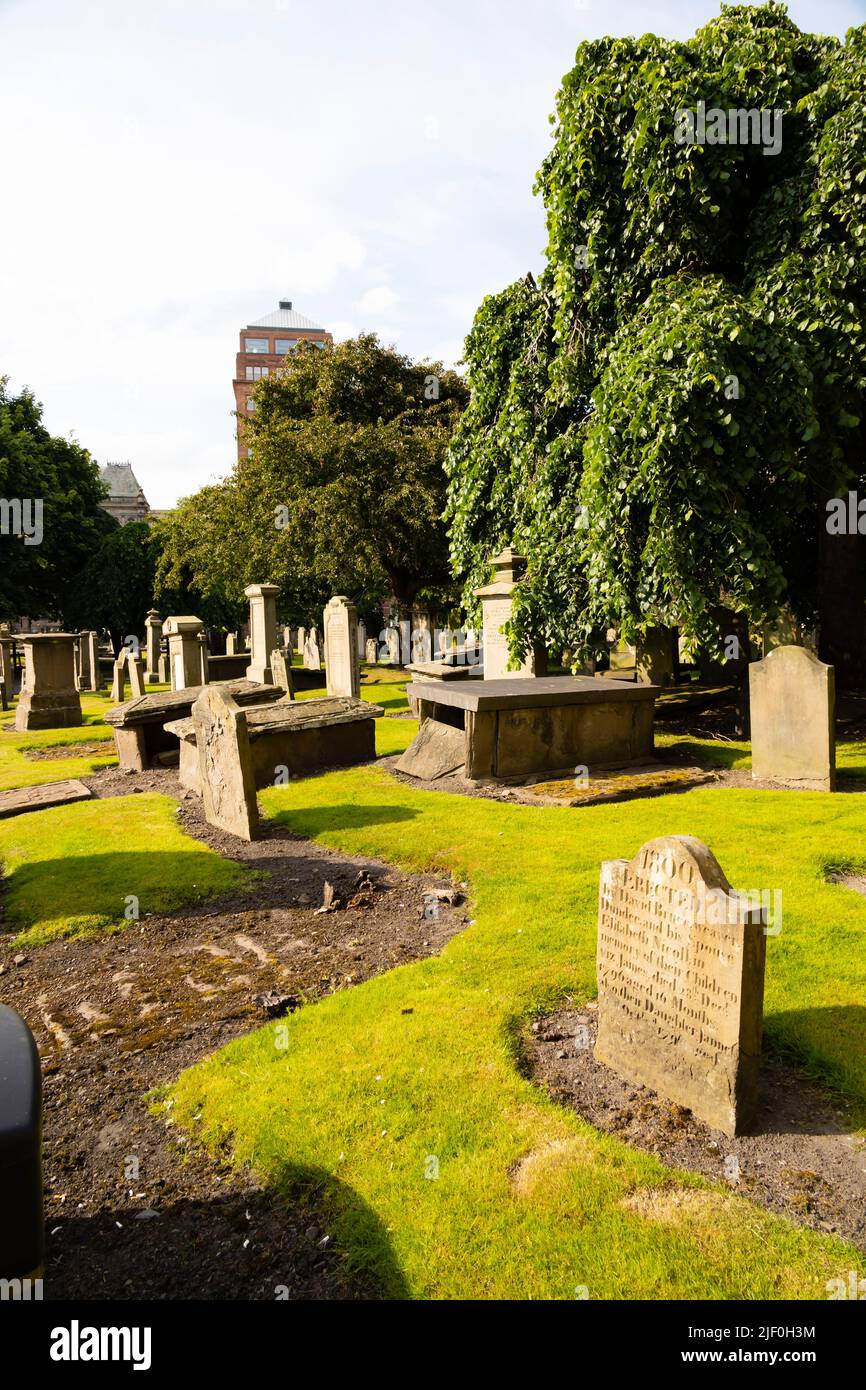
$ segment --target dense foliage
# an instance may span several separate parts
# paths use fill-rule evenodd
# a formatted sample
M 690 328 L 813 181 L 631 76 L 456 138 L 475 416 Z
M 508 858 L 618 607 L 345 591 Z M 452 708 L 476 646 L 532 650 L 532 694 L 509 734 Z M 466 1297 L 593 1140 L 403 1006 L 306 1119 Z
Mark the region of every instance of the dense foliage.
M 255 387 L 256 411 L 243 425 L 245 444 L 253 450 L 226 482 L 205 489 L 185 500 L 165 525 L 165 550 L 159 571 L 160 583 L 176 583 L 182 574 L 202 592 L 237 599 L 249 582 L 279 583 L 282 615 L 296 622 L 315 618 L 330 593 L 345 592 L 362 603 L 393 593 L 402 604 L 449 588 L 448 547 L 442 517 L 445 499 L 444 452 L 468 393 L 460 377 L 435 363 L 416 363 L 379 343 L 374 335 L 364 335 L 324 350 L 302 344 L 280 370 Z
M 84 448 L 69 440 L 51 435 L 42 423 L 42 409 L 29 390 L 11 395 L 6 378 L 0 378 L 0 497 L 3 503 L 3 532 L 0 536 L 0 620 L 9 621 L 24 615 L 57 618 L 63 616 L 72 583 L 94 549 L 117 524 L 99 505 L 105 494 L 98 468 Z M 24 515 L 24 534 L 14 532 L 14 518 Z M 32 544 L 25 542 L 28 531 Z
M 546 267 L 537 284 L 530 276 L 483 302 L 466 344 L 472 394 L 447 457 L 452 564 L 467 594 L 486 576 L 488 557 L 507 540 L 526 552 L 531 566 L 513 622 L 512 648 L 523 650 L 529 638 L 598 651 L 604 629 L 614 622 L 630 637 L 661 621 L 718 646 L 720 604 L 759 624 L 787 606 L 804 622 L 820 621 L 824 651 L 849 675 L 864 674 L 866 634 L 863 539 L 826 536 L 825 500 L 863 485 L 866 296 L 866 27 L 850 31 L 845 42 L 801 33 L 778 3 L 762 7 L 730 6 L 686 43 L 648 36 L 583 43 L 558 95 L 553 147 L 538 176 L 549 232 Z M 677 112 L 711 109 L 782 112 L 782 149 L 772 155 L 759 143 L 677 143 Z

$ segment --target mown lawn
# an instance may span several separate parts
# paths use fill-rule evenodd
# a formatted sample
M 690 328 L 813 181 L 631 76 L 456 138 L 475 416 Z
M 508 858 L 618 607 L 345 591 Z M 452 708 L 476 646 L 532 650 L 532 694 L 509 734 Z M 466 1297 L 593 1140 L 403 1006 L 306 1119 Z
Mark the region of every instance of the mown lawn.
M 135 896 L 139 916 L 173 910 L 192 901 L 249 884 L 251 871 L 222 857 L 184 834 L 177 825 L 175 800 L 153 793 L 80 803 L 0 820 L 0 863 L 5 879 L 5 909 L 8 929 L 15 933 L 15 945 L 35 947 L 57 937 L 72 937 L 129 926 Z
M 598 1298 L 824 1298 L 826 1281 L 858 1266 L 852 1248 L 773 1216 L 726 1191 L 670 1171 L 557 1107 L 519 1074 L 519 1036 L 533 1015 L 568 995 L 578 1002 L 595 996 L 594 946 L 599 862 L 632 855 L 648 838 L 684 832 L 707 841 L 736 887 L 783 890 L 783 932 L 767 940 L 766 1031 L 768 1046 L 787 1050 L 849 1098 L 859 1125 L 866 1121 L 866 900 L 824 879 L 829 867 L 866 865 L 866 797 L 702 788 L 678 795 L 585 808 L 527 807 L 414 790 L 370 765 L 267 790 L 261 797 L 268 812 L 297 832 L 332 847 L 470 881 L 472 924 L 436 959 L 406 966 L 320 1002 L 238 1041 L 180 1077 L 171 1089 L 172 1117 L 214 1147 L 227 1147 L 279 1191 L 312 1184 L 332 1214 L 329 1228 L 352 1264 L 373 1274 L 391 1296 L 470 1298 Z M 410 721 L 382 721 L 404 737 L 411 737 Z

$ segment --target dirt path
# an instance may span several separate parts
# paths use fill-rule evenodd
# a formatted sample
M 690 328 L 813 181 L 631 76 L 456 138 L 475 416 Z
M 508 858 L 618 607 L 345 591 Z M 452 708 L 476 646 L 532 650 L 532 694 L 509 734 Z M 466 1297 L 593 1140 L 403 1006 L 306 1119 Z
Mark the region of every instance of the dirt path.
M 437 952 L 465 922 L 464 907 L 423 898 L 433 889 L 454 893 L 444 880 L 403 875 L 377 862 L 339 856 L 268 824 L 264 838 L 247 846 L 204 824 L 196 798 L 182 801 L 181 823 L 188 832 L 243 862 L 268 870 L 272 878 L 260 887 L 167 916 L 148 917 L 113 935 L 52 944 L 29 952 L 17 966 L 10 947 L 0 944 L 0 998 L 25 1016 L 38 1042 L 44 1073 L 46 1226 L 47 1232 L 46 1296 L 57 1298 L 275 1298 L 374 1297 L 378 1290 L 347 1276 L 314 1196 L 300 1196 L 288 1206 L 190 1146 L 147 1109 L 143 1094 L 231 1040 L 277 1016 L 399 965 Z M 129 778 L 112 769 L 86 780 L 98 796 L 132 793 L 132 786 L 180 795 L 175 774 L 166 771 Z M 326 880 L 335 889 L 336 910 L 319 914 Z

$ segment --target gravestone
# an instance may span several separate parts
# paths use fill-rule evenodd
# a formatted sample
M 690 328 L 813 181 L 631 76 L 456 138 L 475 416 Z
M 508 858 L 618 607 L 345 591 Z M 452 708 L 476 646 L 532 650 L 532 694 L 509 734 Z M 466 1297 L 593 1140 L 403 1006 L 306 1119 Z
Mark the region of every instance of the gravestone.
M 378 660 L 378 644 L 375 638 L 368 638 L 366 641 L 366 660 L 367 664 L 377 664 Z
M 638 682 L 663 686 L 672 683 L 675 674 L 674 655 L 674 645 L 675 635 L 673 629 L 663 626 L 655 626 L 648 629 L 638 641 L 635 650 L 635 663 Z
M 345 596 L 335 596 L 330 599 L 323 612 L 327 696 L 342 696 L 358 698 L 360 693 L 360 675 L 357 654 L 357 609 Z
M 237 651 L 237 633 L 231 632 L 226 635 L 226 655 L 235 655 Z
M 7 712 L 9 708 L 9 703 L 6 682 L 4 678 L 0 675 L 0 710 Z
M 283 630 L 283 649 L 287 656 L 290 663 L 291 661 L 291 655 L 294 649 L 293 635 L 292 630 L 290 625 L 286 625 Z
M 304 626 L 298 627 L 297 636 L 297 648 L 296 648 L 302 657 L 305 649 L 307 634 L 307 630 Z
M 88 640 L 89 634 L 85 631 L 80 631 L 77 636 L 76 648 L 77 652 L 77 686 L 79 690 L 92 690 L 92 683 L 90 664 L 90 650 Z
M 432 642 L 432 633 L 429 628 L 424 627 L 413 630 L 411 638 L 411 659 L 413 664 L 431 662 L 433 653 Z
M 254 839 L 258 829 L 258 813 L 246 715 L 233 698 L 220 686 L 204 686 L 192 707 L 192 718 L 195 732 L 200 784 L 205 815 L 208 822 L 244 840 Z
M 158 679 L 160 684 L 166 684 L 170 683 L 170 675 L 169 658 L 167 653 L 161 652 L 158 661 Z
M 0 678 L 6 682 L 7 689 L 11 695 L 13 684 L 13 663 L 12 659 L 13 641 L 8 624 L 4 623 L 0 625 Z
M 688 836 L 667 836 L 647 842 L 630 861 L 618 860 L 603 862 L 600 874 L 597 959 L 599 1023 L 595 1057 L 630 1082 L 647 1086 L 729 1136 L 741 1133 L 753 1122 L 756 1109 L 761 1037 L 766 938 L 763 910 L 732 890 L 711 851 L 700 841 Z
M 209 683 L 209 672 L 208 663 L 209 653 L 206 632 L 203 630 L 198 633 L 199 653 L 199 684 L 205 685 Z
M 276 598 L 280 588 L 275 584 L 248 585 L 243 591 L 249 600 L 250 663 L 246 670 L 246 678 L 262 684 L 273 684 L 273 676 L 269 662 L 270 654 L 277 645 Z
M 835 689 L 834 668 L 822 662 L 803 646 L 777 646 L 761 661 L 750 664 L 749 671 L 753 779 L 775 780 L 799 789 L 835 791 Z
M 481 599 L 483 618 L 483 659 L 485 680 L 525 677 L 545 676 L 547 672 L 546 653 L 542 647 L 534 648 L 516 670 L 509 670 L 508 640 L 504 628 L 511 618 L 514 592 L 525 571 L 526 565 L 525 558 L 507 547 L 490 561 L 494 572 L 492 582 L 474 591 L 475 596 Z
M 77 639 L 74 634 L 55 633 L 42 635 L 27 634 L 21 639 L 24 650 L 25 665 L 15 724 L 17 731 L 80 726 L 82 722 L 80 699 L 75 683 L 75 654 Z
M 146 634 L 146 658 L 145 681 L 156 682 L 159 677 L 159 661 L 162 630 L 162 621 L 156 609 L 150 609 L 147 615 L 145 624 Z
M 129 675 L 131 698 L 139 698 L 145 696 L 145 671 L 144 662 L 141 657 L 135 657 L 129 652 L 126 659 L 126 669 Z
M 172 615 L 167 618 L 163 625 L 163 633 L 168 639 L 171 688 L 176 691 L 201 684 L 201 658 L 198 637 L 203 627 L 201 619 L 193 615 Z
M 126 649 L 122 649 L 113 664 L 111 695 L 111 700 L 116 703 L 121 703 L 125 700 L 126 666 L 128 654 Z
M 305 670 L 321 670 L 321 655 L 318 640 L 318 633 L 316 627 L 311 627 L 304 643 L 303 656 Z
M 357 654 L 359 662 L 364 660 L 365 656 L 367 640 L 366 624 L 361 620 L 357 624 Z
M 275 685 L 287 693 L 294 700 L 294 684 L 292 678 L 290 665 L 285 652 L 279 648 L 275 648 L 271 655 L 271 665 Z
M 96 631 L 90 630 L 85 635 L 88 647 L 88 662 L 91 683 L 89 689 L 94 692 L 103 689 L 103 683 L 100 666 L 98 646 L 98 635 Z
M 388 627 L 386 631 L 387 659 L 389 663 L 396 666 L 400 666 L 401 651 L 400 630 L 396 627 Z

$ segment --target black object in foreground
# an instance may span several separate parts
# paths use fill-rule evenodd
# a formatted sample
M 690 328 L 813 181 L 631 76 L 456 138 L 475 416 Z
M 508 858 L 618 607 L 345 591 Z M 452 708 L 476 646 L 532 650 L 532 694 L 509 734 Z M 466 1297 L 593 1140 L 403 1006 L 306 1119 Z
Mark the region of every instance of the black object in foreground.
M 0 1004 L 0 1279 L 20 1278 L 40 1272 L 43 1261 L 44 1237 L 42 1187 L 42 1111 L 40 1062 L 35 1042 L 26 1022 L 11 1008 Z

